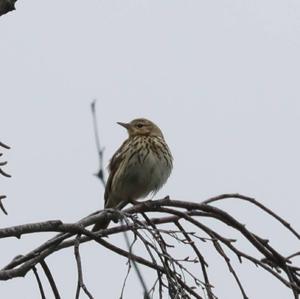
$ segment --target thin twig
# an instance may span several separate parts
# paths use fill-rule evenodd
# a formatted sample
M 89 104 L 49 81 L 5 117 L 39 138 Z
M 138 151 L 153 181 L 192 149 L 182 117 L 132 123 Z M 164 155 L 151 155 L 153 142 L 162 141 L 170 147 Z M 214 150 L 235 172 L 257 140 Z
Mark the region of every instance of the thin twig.
M 120 299 L 124 298 L 123 297 L 124 292 L 127 280 L 129 276 L 131 268 L 131 263 L 129 258 L 127 262 L 128 266 L 128 267 L 126 275 L 124 279 L 121 291 Z
M 144 293 L 144 298 L 146 299 L 150 299 L 148 293 L 148 289 L 146 285 L 146 283 L 141 273 L 139 268 L 136 263 L 131 257 L 133 250 L 132 252 L 132 247 L 134 243 L 132 245 L 130 244 L 128 236 L 126 232 L 124 232 L 124 236 L 127 247 L 129 250 L 129 260 L 132 261 L 133 265 L 134 268 L 137 274 L 139 280 L 142 286 Z
M 41 296 L 42 299 L 46 299 L 45 292 L 44 294 L 43 286 L 42 284 L 38 273 L 36 267 L 33 267 L 32 269 L 36 278 L 38 285 Z
M 55 299 L 59 299 L 61 298 L 57 288 L 56 284 L 49 268 L 44 259 L 40 262 L 42 269 L 43 269 L 48 280 L 54 295 Z
M 5 172 L 0 168 L 0 174 L 6 177 L 10 178 L 12 176 L 10 175 L 9 174 Z
M 145 213 L 141 213 L 147 224 L 153 229 L 154 233 L 151 232 L 153 231 L 149 231 L 153 238 L 158 244 L 161 250 L 161 253 L 157 253 L 163 265 L 166 270 L 166 275 L 169 286 L 168 285 L 168 290 L 171 297 L 172 298 L 179 291 L 180 293 L 180 284 L 178 283 L 178 279 L 177 274 L 173 275 L 173 272 L 174 271 L 176 274 L 174 263 L 175 262 L 169 254 L 167 250 L 168 245 L 165 241 L 161 234 L 154 223 L 152 223 Z M 172 271 L 170 267 L 170 263 L 174 270 Z M 153 249 L 157 250 L 154 246 Z
M 4 214 L 7 215 L 8 215 L 8 214 L 2 202 L 2 199 L 5 199 L 7 197 L 4 195 L 0 195 L 0 207 Z
M 157 265 L 157 262 L 151 250 L 152 246 L 154 246 L 145 240 L 143 236 L 139 233 L 138 228 L 142 228 L 142 229 L 146 227 L 146 228 L 148 227 L 144 226 L 142 222 L 138 221 L 138 222 L 134 224 L 132 230 L 134 232 L 135 236 L 139 237 L 139 238 L 143 243 L 148 253 L 151 258 L 153 264 Z M 162 279 L 162 275 L 160 271 L 158 269 L 157 271 L 157 275 L 159 283 L 159 298 L 161 299 L 162 297 L 162 288 L 164 284 L 163 285 Z M 135 224 L 136 224 L 140 225 L 136 227 L 137 226 Z M 154 241 L 156 239 L 153 239 L 153 243 Z M 149 291 L 148 295 L 150 293 L 150 289 Z
M 229 257 L 226 255 L 221 246 L 217 240 L 214 240 L 213 243 L 217 251 L 224 259 L 227 265 L 229 270 L 232 274 L 242 294 L 244 299 L 249 299 L 245 292 L 245 291 L 242 284 L 241 284 L 240 280 L 233 267 L 231 264 Z
M 10 147 L 2 142 L 0 140 L 0 146 L 6 148 L 6 149 L 10 149 Z
M 102 183 L 104 188 L 105 188 L 106 182 L 104 169 L 103 160 L 104 151 L 104 147 L 101 147 L 100 142 L 98 127 L 97 125 L 96 100 L 94 100 L 91 104 L 92 115 L 94 132 L 95 136 L 96 146 L 98 154 L 99 160 L 99 169 L 96 175 L 100 180 Z
M 75 298 L 78 299 L 79 299 L 80 291 L 81 288 L 89 298 L 92 299 L 94 298 L 90 292 L 88 290 L 83 280 L 83 276 L 82 269 L 81 259 L 79 251 L 79 244 L 80 234 L 78 234 L 76 238 L 76 242 L 74 245 L 74 252 L 76 260 L 78 273 L 78 280 L 76 294 Z
M 298 252 L 297 252 L 293 254 L 290 255 L 286 258 L 287 260 L 297 256 L 300 256 L 300 251 Z
M 181 298 L 202 298 L 197 293 L 194 288 L 189 286 L 185 280 L 185 273 L 195 277 L 183 263 L 195 261 L 191 259 L 177 259 L 166 250 L 173 245 L 160 240 L 159 234 L 166 234 L 184 246 L 192 246 L 192 239 L 197 237 L 196 232 L 200 230 L 206 233 L 207 237 L 201 239 L 215 244 L 219 248 L 215 248 L 222 257 L 226 252 L 220 246 L 224 244 L 231 252 L 235 253 L 240 261 L 247 260 L 262 268 L 270 273 L 293 291 L 294 298 L 300 294 L 300 269 L 294 264 L 296 259 L 290 260 L 299 253 L 285 257 L 272 247 L 269 241 L 252 232 L 236 219 L 221 209 L 206 204 L 166 199 L 144 202 L 119 212 L 124 217 L 134 222 L 105 229 L 95 233 L 91 232 L 83 227 L 96 223 L 106 213 L 109 220 L 114 215 L 110 210 L 94 213 L 73 224 L 66 224 L 59 221 L 50 221 L 0 229 L 0 238 L 19 237 L 24 234 L 47 231 L 62 232 L 26 255 L 17 257 L 0 271 L 0 280 L 23 276 L 38 263 L 56 251 L 84 242 L 93 240 L 105 248 L 156 271 L 159 279 L 165 275 L 174 296 L 180 294 Z M 238 249 L 232 239 L 224 237 L 206 225 L 200 220 L 204 217 L 209 217 L 229 226 L 246 238 L 253 247 L 257 249 L 258 257 L 252 256 Z M 117 234 L 128 230 L 132 231 L 143 243 L 151 258 L 148 260 L 116 246 L 106 241 L 103 237 L 113 234 Z M 192 223 L 197 230 L 192 232 L 174 231 L 174 229 L 162 230 L 157 225 L 177 222 L 182 219 Z M 161 213 L 162 217 L 151 218 L 147 216 L 153 212 Z M 162 289 L 167 287 L 162 280 L 159 289 L 159 297 L 162 298 Z M 209 283 L 202 270 L 206 291 Z M 135 214 L 141 214 L 146 220 L 141 222 Z M 205 269 L 207 263 L 203 258 L 201 267 Z M 180 238 L 175 234 L 183 233 L 184 239 Z M 193 248 L 201 264 L 201 258 L 195 251 L 197 247 Z M 74 239 L 79 233 L 82 237 Z M 227 264 L 231 272 L 233 268 Z M 144 230 L 146 238 L 142 237 Z M 235 278 L 239 278 L 237 273 Z
M 250 202 L 258 207 L 276 219 L 282 224 L 289 230 L 299 239 L 300 239 L 300 234 L 291 227 L 290 223 L 289 223 L 270 209 L 265 206 L 261 203 L 250 197 L 238 194 L 221 194 L 223 195 L 216 196 L 202 202 L 202 204 L 208 204 L 221 200 L 231 198 L 239 199 Z
M 209 281 L 208 275 L 206 269 L 206 268 L 208 265 L 192 239 L 190 237 L 188 234 L 179 222 L 178 220 L 175 224 L 183 234 L 188 242 L 188 243 L 192 248 L 198 257 L 199 260 L 201 265 L 202 271 L 204 278 L 205 282 L 205 286 L 207 293 L 209 299 L 213 299 L 217 297 L 212 293 L 212 286 Z
M 7 161 L 3 162 L 0 162 L 0 174 L 3 176 L 10 178 L 12 176 L 10 175 L 4 171 L 2 170 L 1 166 L 5 166 L 7 163 Z M 2 198 L 3 199 L 7 197 L 4 195 L 0 195 L 0 208 L 6 216 L 8 214 L 2 202 Z M 7 149 L 10 149 L 10 147 L 5 144 L 1 142 L 0 141 L 0 146 Z M 0 156 L 2 156 L 2 153 L 0 153 Z

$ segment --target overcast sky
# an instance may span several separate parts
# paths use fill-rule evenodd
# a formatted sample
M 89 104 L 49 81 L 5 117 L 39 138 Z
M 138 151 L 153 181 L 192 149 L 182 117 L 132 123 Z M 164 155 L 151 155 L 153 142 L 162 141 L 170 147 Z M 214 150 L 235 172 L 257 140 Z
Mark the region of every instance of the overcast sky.
M 92 174 L 97 171 L 98 163 L 93 134 L 89 102 L 98 98 L 98 121 L 105 152 L 105 164 L 126 136 L 125 130 L 116 125 L 116 121 L 127 121 L 140 116 L 149 118 L 160 126 L 172 151 L 175 161 L 172 176 L 157 197 L 168 195 L 172 198 L 199 202 L 211 196 L 229 192 L 237 192 L 254 197 L 288 220 L 299 232 L 300 156 L 300 2 L 295 0 L 214 0 L 134 0 L 48 1 L 18 0 L 16 11 L 0 17 L 0 84 L 1 96 L 0 139 L 13 148 L 4 153 L 10 164 L 4 169 L 13 175 L 12 179 L 1 178 L 0 193 L 8 196 L 4 203 L 9 213 L 8 217 L 0 214 L 1 227 L 52 219 L 60 219 L 67 222 L 75 221 L 103 206 L 103 188 Z M 126 271 L 126 260 L 92 244 L 81 246 L 85 281 L 95 298 L 118 298 Z M 299 241 L 269 217 L 246 204 L 232 199 L 217 205 L 224 208 L 263 237 L 269 237 L 273 245 L 285 256 L 299 250 Z M 246 262 L 241 266 L 237 263 L 239 273 L 245 281 L 245 288 L 250 298 L 292 298 L 292 293 L 274 278 Z M 54 255 L 47 260 L 55 276 L 63 298 L 74 298 L 77 279 L 73 253 L 70 249 Z M 208 250 L 209 272 L 219 298 L 241 298 L 240 293 L 220 258 Z M 40 298 L 34 276 L 30 273 L 24 278 L 0 283 L 1 298 Z M 16 255 L 27 252 L 52 235 L 48 234 L 14 240 L 1 240 L 1 268 Z M 133 272 L 124 298 L 141 298 L 141 289 Z M 145 272 L 147 284 L 151 286 L 152 278 Z

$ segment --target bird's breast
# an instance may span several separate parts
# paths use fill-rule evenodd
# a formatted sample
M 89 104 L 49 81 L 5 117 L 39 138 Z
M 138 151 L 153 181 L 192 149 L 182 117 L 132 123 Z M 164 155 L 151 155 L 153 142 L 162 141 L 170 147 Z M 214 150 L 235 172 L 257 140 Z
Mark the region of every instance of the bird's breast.
M 169 177 L 172 167 L 168 160 L 164 157 L 164 153 L 159 151 L 156 152 L 152 150 L 150 146 L 145 146 L 143 149 L 136 152 L 132 151 L 131 155 L 127 155 L 127 159 L 124 159 L 123 170 L 119 175 L 117 190 L 116 191 L 131 199 L 135 199 L 142 198 L 148 195 L 149 193 L 158 191 Z

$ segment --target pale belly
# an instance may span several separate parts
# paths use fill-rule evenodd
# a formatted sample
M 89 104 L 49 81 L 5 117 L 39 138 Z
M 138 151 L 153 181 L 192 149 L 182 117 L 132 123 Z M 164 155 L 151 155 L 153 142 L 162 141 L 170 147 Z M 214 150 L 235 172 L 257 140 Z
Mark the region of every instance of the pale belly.
M 114 191 L 115 195 L 120 195 L 127 200 L 134 200 L 145 197 L 151 192 L 155 193 L 164 185 L 167 180 L 169 176 L 171 171 L 171 167 L 163 157 L 160 158 L 150 152 L 146 157 L 143 156 L 131 158 L 125 170 L 124 168 L 119 178 Z

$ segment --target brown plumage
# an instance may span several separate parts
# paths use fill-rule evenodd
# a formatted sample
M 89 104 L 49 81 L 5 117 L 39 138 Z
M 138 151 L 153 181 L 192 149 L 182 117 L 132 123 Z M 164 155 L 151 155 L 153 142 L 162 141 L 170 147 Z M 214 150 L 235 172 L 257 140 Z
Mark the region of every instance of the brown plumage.
M 172 170 L 172 156 L 159 127 L 149 120 L 142 118 L 133 120 L 129 123 L 117 123 L 126 128 L 129 136 L 113 156 L 109 164 L 109 170 L 110 172 L 106 186 L 104 198 L 105 202 L 105 208 L 112 208 L 121 209 L 125 207 L 129 202 L 134 203 L 137 199 L 146 197 L 150 193 L 155 194 L 164 184 L 167 180 Z M 100 221 L 94 226 L 93 231 L 107 227 L 108 223 L 104 221 Z

